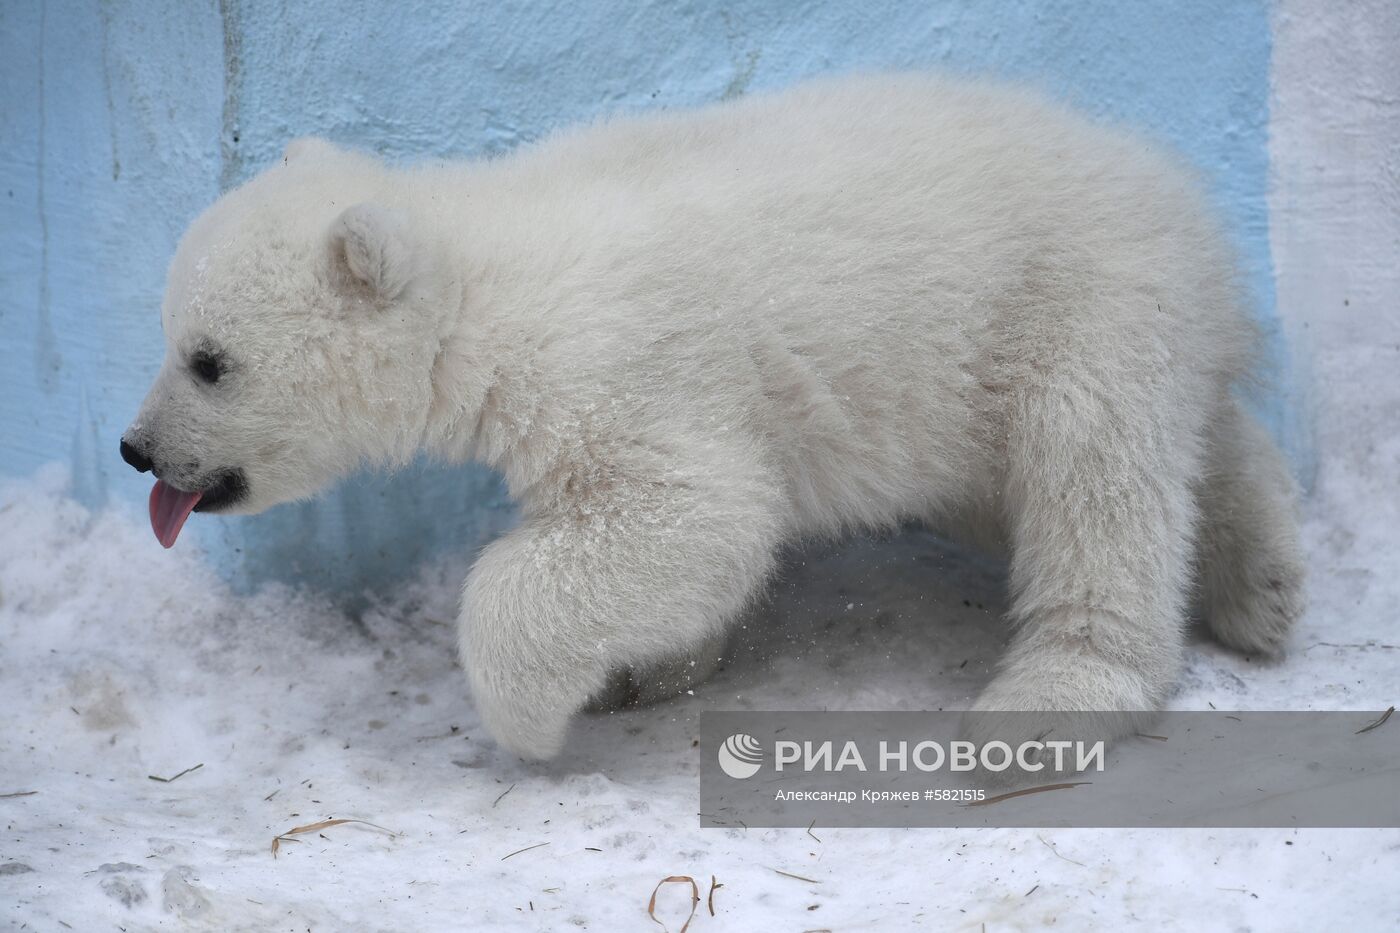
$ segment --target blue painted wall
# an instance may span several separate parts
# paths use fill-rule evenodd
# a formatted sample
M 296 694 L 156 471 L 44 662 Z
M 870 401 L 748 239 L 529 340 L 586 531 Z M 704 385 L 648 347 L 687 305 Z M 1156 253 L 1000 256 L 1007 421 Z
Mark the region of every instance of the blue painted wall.
M 143 503 L 149 486 L 115 457 L 118 439 L 159 366 L 162 345 L 157 314 L 166 264 L 185 225 L 220 192 L 274 161 L 289 137 L 316 133 L 396 159 L 500 154 L 571 122 L 619 110 L 687 106 L 787 85 L 807 75 L 861 69 L 936 68 L 1030 81 L 1103 117 L 1138 127 L 1182 150 L 1203 172 L 1242 252 L 1256 310 L 1267 321 L 1274 315 L 1266 214 L 1269 12 L 1265 0 L 1086 0 L 749 2 L 625 0 L 491 2 L 331 0 L 280 3 L 261 0 L 0 0 L 0 405 L 1 473 L 24 474 L 54 459 L 72 464 L 76 494 L 90 503 Z M 235 580 L 308 580 L 349 594 L 382 585 L 437 548 L 471 548 L 511 521 L 497 478 L 478 469 L 421 466 L 394 477 L 360 477 L 316 502 L 285 506 L 255 518 L 193 519 L 180 546 L 196 538 Z

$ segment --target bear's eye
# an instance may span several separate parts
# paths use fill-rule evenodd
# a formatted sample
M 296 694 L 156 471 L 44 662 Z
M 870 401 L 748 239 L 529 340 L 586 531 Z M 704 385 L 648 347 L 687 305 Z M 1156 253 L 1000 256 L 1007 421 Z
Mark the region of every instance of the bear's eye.
M 199 379 L 208 384 L 217 383 L 224 369 L 221 362 L 217 356 L 207 351 L 198 351 L 191 357 L 190 368 Z

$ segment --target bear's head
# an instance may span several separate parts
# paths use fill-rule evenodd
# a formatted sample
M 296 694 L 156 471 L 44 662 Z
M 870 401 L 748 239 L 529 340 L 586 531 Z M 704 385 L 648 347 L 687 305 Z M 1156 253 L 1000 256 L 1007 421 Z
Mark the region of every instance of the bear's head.
M 137 469 L 157 477 L 150 503 L 152 525 L 163 545 L 170 547 L 191 510 L 249 513 L 309 495 L 363 463 L 402 462 L 417 448 L 432 400 L 432 373 L 447 309 L 454 299 L 456 275 L 435 273 L 428 237 L 400 189 L 404 181 L 375 160 L 311 139 L 291 144 L 281 163 L 218 200 L 187 231 L 172 261 L 161 315 L 166 345 L 162 367 L 135 420 L 121 440 L 121 456 Z

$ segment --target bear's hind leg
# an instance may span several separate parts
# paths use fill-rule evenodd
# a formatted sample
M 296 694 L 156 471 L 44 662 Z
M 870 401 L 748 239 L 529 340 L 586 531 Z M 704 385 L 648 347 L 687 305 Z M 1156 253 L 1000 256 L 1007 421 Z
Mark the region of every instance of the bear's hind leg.
M 1200 509 L 1196 556 L 1199 609 L 1211 631 L 1223 644 L 1244 652 L 1275 656 L 1282 652 L 1289 633 L 1303 609 L 1304 564 L 1296 518 L 1296 486 L 1283 457 L 1264 429 L 1232 399 L 1212 428 L 1204 473 L 1197 493 Z
M 1034 715 L 1005 717 L 970 714 L 964 731 L 973 741 L 1030 741 L 1053 731 L 1059 739 L 1115 739 L 1142 728 L 1173 686 L 1180 664 L 1195 502 L 1190 489 L 1202 447 L 1195 427 L 1206 419 L 1193 415 L 1169 372 L 1145 373 L 1139 384 L 1106 390 L 1104 380 L 1068 366 L 1009 399 L 1006 504 L 1012 548 L 1011 577 L 1015 635 L 997 674 L 974 705 L 974 711 L 1034 711 Z M 1091 716 L 1056 715 L 1097 711 Z

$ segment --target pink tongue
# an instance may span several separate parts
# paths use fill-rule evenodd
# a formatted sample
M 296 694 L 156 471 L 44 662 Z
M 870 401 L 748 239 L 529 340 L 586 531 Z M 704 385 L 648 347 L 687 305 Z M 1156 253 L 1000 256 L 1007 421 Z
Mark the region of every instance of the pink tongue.
M 201 492 L 184 492 L 169 485 L 162 480 L 157 480 L 149 499 L 149 508 L 152 527 L 157 538 L 164 548 L 169 548 L 173 546 L 186 520 L 202 496 Z

